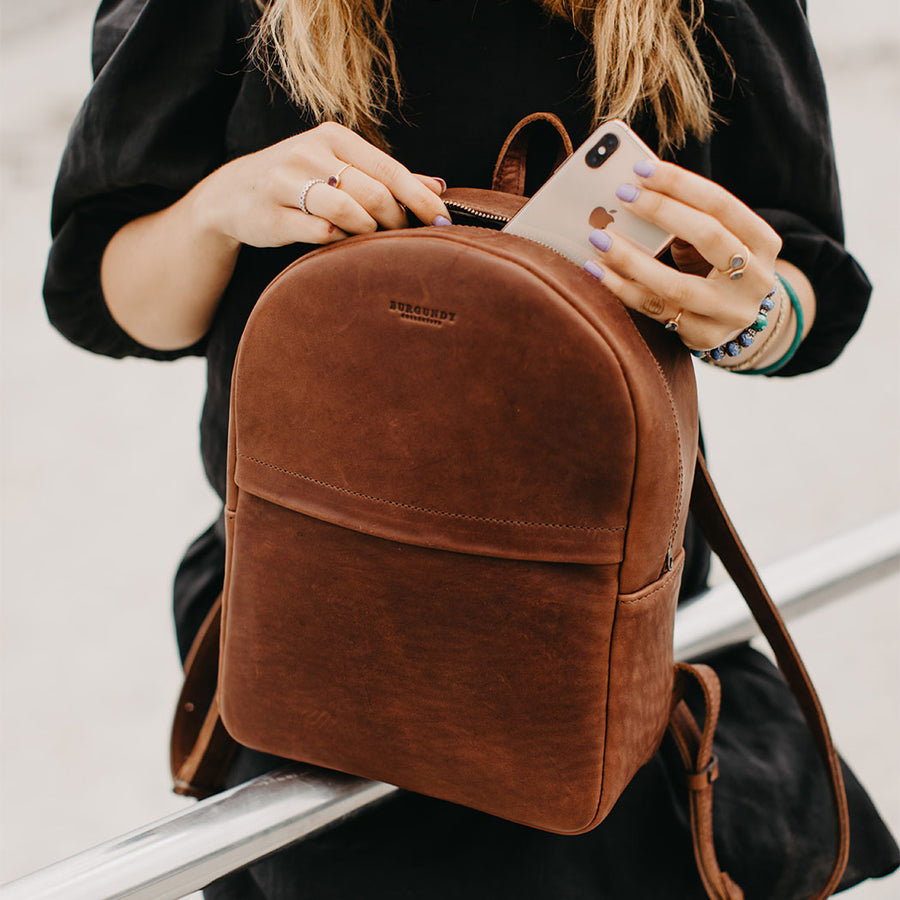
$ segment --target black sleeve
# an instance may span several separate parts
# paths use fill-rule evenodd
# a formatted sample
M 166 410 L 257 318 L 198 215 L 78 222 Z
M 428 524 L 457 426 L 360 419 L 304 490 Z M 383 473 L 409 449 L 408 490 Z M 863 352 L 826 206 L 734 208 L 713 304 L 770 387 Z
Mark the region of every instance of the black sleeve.
M 112 234 L 129 221 L 170 205 L 224 161 L 225 122 L 240 80 L 242 43 L 239 24 L 244 20 L 233 11 L 236 3 L 216 0 L 103 0 L 96 17 L 93 38 L 93 86 L 72 127 L 55 188 L 51 220 L 52 242 L 44 284 L 44 296 L 49 320 L 67 339 L 91 351 L 115 357 L 139 356 L 162 360 L 203 352 L 203 342 L 175 351 L 157 351 L 140 344 L 119 327 L 108 310 L 100 287 L 100 260 Z
M 798 375 L 830 364 L 858 329 L 872 288 L 864 272 L 843 245 L 844 237 L 841 204 L 823 76 L 808 27 L 804 0 L 709 0 L 706 21 L 733 61 L 736 78 L 723 78 L 715 108 L 723 119 L 711 142 L 712 178 L 731 190 L 772 225 L 784 241 L 781 257 L 799 267 L 809 278 L 818 300 L 814 326 L 790 363 L 778 375 Z

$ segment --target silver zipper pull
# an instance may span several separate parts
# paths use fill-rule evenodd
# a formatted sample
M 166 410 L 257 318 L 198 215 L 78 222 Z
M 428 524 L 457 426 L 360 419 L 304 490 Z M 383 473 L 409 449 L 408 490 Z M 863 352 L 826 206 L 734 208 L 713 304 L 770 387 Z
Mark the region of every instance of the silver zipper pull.
M 664 567 L 661 574 L 664 575 L 672 571 L 674 567 L 674 558 L 671 542 L 667 548 Z

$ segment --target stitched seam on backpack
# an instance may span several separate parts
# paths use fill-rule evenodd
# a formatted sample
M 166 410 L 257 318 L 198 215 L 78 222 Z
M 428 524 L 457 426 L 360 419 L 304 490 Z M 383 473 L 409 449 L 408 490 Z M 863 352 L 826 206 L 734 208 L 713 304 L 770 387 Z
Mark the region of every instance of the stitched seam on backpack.
M 254 463 L 304 481 L 342 493 L 368 500 L 401 508 L 450 518 L 523 527 L 558 528 L 594 532 L 618 532 L 624 530 L 624 526 L 587 526 L 564 523 L 542 523 L 456 513 L 404 503 L 371 495 L 345 488 L 295 472 L 243 453 L 238 452 L 238 456 Z
M 632 323 L 641 341 L 654 363 L 662 381 L 666 396 L 673 418 L 675 426 L 674 430 L 678 451 L 678 488 L 676 497 L 675 514 L 670 539 L 670 547 L 676 536 L 682 509 L 684 486 L 684 471 L 683 450 L 677 410 L 670 384 L 660 363 L 650 348 L 637 326 Z
M 676 508 L 671 541 L 675 538 L 681 514 L 684 490 L 684 471 L 683 452 L 680 426 L 676 407 L 670 384 L 661 365 L 655 355 L 651 353 L 664 385 L 668 401 L 675 424 L 675 435 L 678 448 L 678 489 L 676 499 Z
M 621 597 L 617 600 L 621 605 L 641 602 L 649 598 L 655 594 L 668 588 L 672 579 L 667 577 L 661 583 L 645 594 L 634 597 Z M 677 566 L 670 571 L 674 572 L 677 568 Z

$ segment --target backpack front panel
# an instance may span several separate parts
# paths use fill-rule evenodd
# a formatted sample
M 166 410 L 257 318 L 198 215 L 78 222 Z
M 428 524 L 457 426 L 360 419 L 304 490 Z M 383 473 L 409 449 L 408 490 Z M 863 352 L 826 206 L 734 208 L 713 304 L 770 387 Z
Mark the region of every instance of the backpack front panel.
M 434 550 L 368 535 L 295 512 L 240 491 L 234 524 L 232 564 L 222 647 L 221 714 L 228 730 L 242 743 L 267 752 L 392 783 L 554 832 L 580 830 L 593 820 L 599 803 L 607 691 L 607 660 L 596 650 L 609 644 L 618 567 L 511 560 Z

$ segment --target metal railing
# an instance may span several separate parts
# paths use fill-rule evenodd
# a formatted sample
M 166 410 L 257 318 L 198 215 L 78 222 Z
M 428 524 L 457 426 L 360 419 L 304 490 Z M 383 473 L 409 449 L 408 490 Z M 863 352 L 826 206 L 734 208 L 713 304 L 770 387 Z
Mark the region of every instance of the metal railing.
M 182 811 L 55 864 L 0 888 L 0 900 L 165 900 L 182 897 L 231 872 L 281 848 L 334 825 L 362 809 L 387 798 L 398 789 L 393 786 L 307 766 L 293 765 L 214 796 Z M 784 616 L 790 618 L 826 604 L 898 570 L 900 559 L 900 512 L 766 568 L 762 576 Z M 678 612 L 675 633 L 675 655 L 682 659 L 751 638 L 758 632 L 739 593 L 730 583 L 716 587 Z

